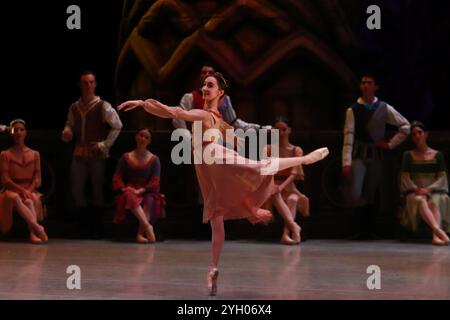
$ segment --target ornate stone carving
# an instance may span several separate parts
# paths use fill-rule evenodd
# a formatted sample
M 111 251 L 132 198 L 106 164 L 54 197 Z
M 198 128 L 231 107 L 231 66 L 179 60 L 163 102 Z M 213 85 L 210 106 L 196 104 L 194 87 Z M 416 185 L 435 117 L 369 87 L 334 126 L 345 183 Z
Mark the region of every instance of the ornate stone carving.
M 141 1 L 137 0 L 125 2 L 122 24 L 121 47 L 117 70 L 118 100 L 156 96 L 175 105 L 184 91 L 191 90 L 196 84 L 198 70 L 205 60 L 210 61 L 231 80 L 233 86 L 232 99 L 240 116 L 246 120 L 267 123 L 277 114 L 277 106 L 281 101 L 287 106 L 282 112 L 294 119 L 302 117 L 319 120 L 318 128 L 326 128 L 341 109 L 332 105 L 332 101 L 342 101 L 344 96 L 354 89 L 356 80 L 342 53 L 349 49 L 353 36 L 340 4 L 335 0 L 308 1 L 280 0 L 276 1 L 254 0 L 218 1 L 185 1 L 175 0 Z M 151 124 L 159 128 L 169 128 L 168 122 L 151 118 Z M 307 111 L 314 107 L 321 119 Z M 139 123 L 143 118 L 136 114 L 134 121 Z M 305 121 L 306 129 L 309 121 Z

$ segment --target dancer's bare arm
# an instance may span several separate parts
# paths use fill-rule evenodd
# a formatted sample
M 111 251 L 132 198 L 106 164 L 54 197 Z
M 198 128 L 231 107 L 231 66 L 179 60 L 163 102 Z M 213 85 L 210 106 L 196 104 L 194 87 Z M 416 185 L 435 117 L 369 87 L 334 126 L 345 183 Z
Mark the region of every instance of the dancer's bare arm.
M 209 121 L 210 117 L 209 112 L 202 110 L 195 109 L 187 111 L 179 107 L 169 107 L 163 104 L 156 100 L 152 99 L 149 99 L 144 101 L 140 100 L 133 100 L 125 102 L 118 106 L 117 109 L 120 110 L 129 111 L 139 107 L 141 107 L 147 112 L 162 118 L 166 118 L 179 119 L 192 122 L 197 121 Z

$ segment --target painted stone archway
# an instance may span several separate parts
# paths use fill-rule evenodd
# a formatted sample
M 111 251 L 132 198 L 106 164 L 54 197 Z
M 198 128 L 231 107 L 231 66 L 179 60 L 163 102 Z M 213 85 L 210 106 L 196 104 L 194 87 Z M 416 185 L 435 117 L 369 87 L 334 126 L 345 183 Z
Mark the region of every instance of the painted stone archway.
M 163 0 L 155 1 L 125 1 L 122 20 L 120 52 L 117 67 L 116 77 L 118 100 L 153 96 L 176 106 L 183 93 L 192 90 L 197 84 L 198 71 L 204 61 L 209 61 L 232 82 L 232 100 L 240 117 L 251 122 L 270 123 L 275 115 L 287 116 L 304 129 L 323 129 L 336 129 L 336 115 L 344 109 L 344 102 L 354 91 L 356 79 L 347 62 L 346 52 L 351 50 L 353 35 L 346 21 L 343 9 L 338 1 L 252 0 L 218 1 L 195 1 Z M 171 129 L 169 121 L 153 118 L 143 117 L 136 112 L 128 122 L 133 126 L 146 124 L 158 129 Z

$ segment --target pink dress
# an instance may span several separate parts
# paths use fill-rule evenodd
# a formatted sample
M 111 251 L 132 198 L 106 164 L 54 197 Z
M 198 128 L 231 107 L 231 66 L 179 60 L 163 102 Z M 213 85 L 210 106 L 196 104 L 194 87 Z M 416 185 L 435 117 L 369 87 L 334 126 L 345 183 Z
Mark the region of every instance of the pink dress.
M 207 153 L 214 160 L 212 164 L 194 164 L 204 201 L 203 222 L 206 223 L 210 220 L 223 215 L 224 220 L 241 219 L 247 219 L 252 223 L 263 222 L 267 222 L 271 217 L 270 211 L 261 209 L 261 207 L 268 198 L 272 196 L 276 189 L 274 183 L 273 175 L 261 175 L 260 170 L 268 164 L 262 162 L 246 159 L 233 150 L 224 147 L 214 141 L 201 142 L 197 142 L 193 138 L 194 148 L 203 147 L 203 155 L 207 147 Z M 225 123 L 220 115 L 215 113 L 211 112 L 213 126 L 207 128 L 203 122 L 203 133 L 208 129 L 216 129 L 220 131 L 223 137 L 225 137 L 225 130 L 233 128 Z M 195 125 L 193 131 L 193 137 L 195 137 Z
M 40 180 L 41 169 L 40 166 L 40 157 L 39 152 L 26 148 L 24 156 L 25 162 L 23 163 L 18 161 L 11 152 L 10 150 L 6 150 L 0 153 L 0 172 L 2 179 L 0 189 L 0 232 L 6 233 L 11 229 L 13 221 L 14 198 L 18 194 L 14 191 L 9 189 L 8 180 L 12 180 L 16 184 L 26 187 L 28 186 L 36 179 Z M 42 221 L 44 217 L 44 212 L 41 200 L 41 194 L 36 191 L 32 191 L 32 201 L 37 214 L 37 220 Z

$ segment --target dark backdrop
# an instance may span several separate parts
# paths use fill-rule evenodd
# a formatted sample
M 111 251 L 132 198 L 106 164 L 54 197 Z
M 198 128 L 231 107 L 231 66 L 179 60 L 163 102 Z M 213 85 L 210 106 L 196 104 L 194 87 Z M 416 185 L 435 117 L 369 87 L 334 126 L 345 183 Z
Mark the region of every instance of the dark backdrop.
M 70 103 L 79 97 L 78 77 L 81 72 L 86 69 L 95 71 L 98 75 L 98 94 L 112 102 L 114 95 L 114 72 L 117 55 L 117 43 L 122 5 L 122 1 L 116 0 L 70 0 L 61 1 L 21 1 L 11 2 L 2 10 L 1 33 L 3 57 L 2 62 L 2 74 L 5 82 L 2 86 L 2 97 L 0 122 L 10 121 L 13 117 L 22 117 L 27 120 L 29 129 L 62 129 Z M 68 6 L 74 4 L 81 7 L 81 30 L 67 30 L 66 21 L 69 16 L 66 12 Z
M 77 98 L 79 93 L 77 85 L 78 75 L 83 69 L 92 69 L 98 73 L 99 86 L 98 93 L 115 104 L 114 74 L 117 55 L 118 37 L 123 2 L 119 0 L 19 1 L 2 4 L 1 32 L 2 50 L 2 96 L 0 110 L 0 122 L 7 122 L 16 117 L 27 119 L 30 129 L 61 129 L 70 103 Z M 340 0 L 356 36 L 357 45 L 351 63 L 356 73 L 366 70 L 377 71 L 382 85 L 381 96 L 395 106 L 410 119 L 420 119 L 428 122 L 432 129 L 449 129 L 447 110 L 449 105 L 446 91 L 450 88 L 450 68 L 449 57 L 450 29 L 448 15 L 450 11 L 449 1 L 439 0 L 381 0 L 377 1 L 355 0 Z M 379 4 L 382 9 L 382 31 L 370 31 L 365 28 L 366 9 L 369 4 Z M 72 4 L 80 5 L 82 13 L 82 29 L 71 31 L 66 28 L 66 8 Z M 341 127 L 339 122 L 333 129 Z

